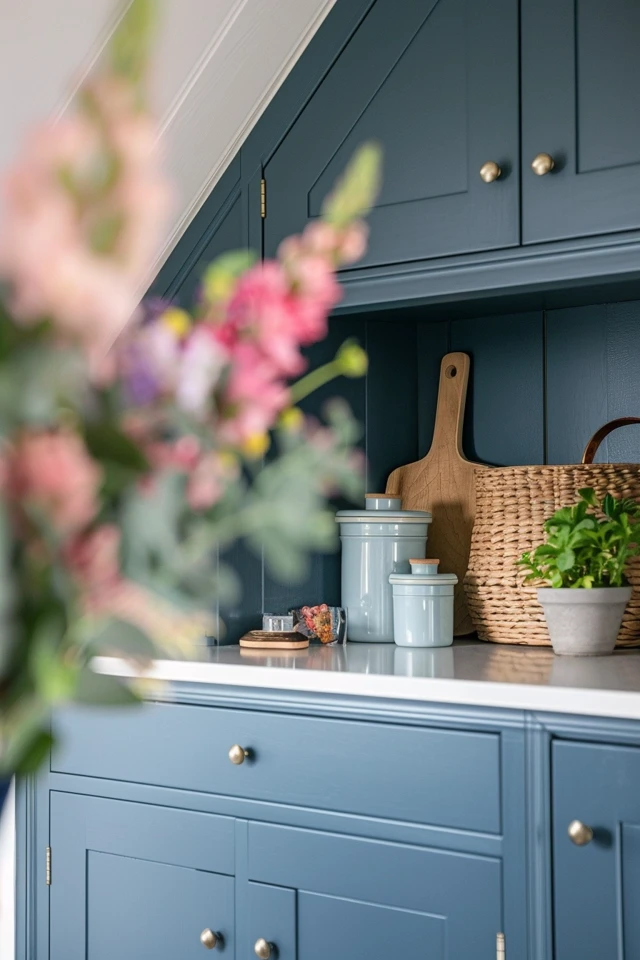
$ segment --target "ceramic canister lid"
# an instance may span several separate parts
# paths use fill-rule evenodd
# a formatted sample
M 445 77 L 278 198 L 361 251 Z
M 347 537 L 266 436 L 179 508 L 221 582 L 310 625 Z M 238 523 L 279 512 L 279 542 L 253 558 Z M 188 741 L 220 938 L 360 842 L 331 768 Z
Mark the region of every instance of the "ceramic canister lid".
M 384 494 L 366 494 L 366 510 L 341 510 L 336 513 L 336 521 L 340 523 L 356 522 L 371 523 L 412 523 L 419 522 L 432 523 L 432 515 L 429 511 L 406 510 L 400 509 L 401 502 L 400 498 Z
M 408 574 L 391 574 L 388 581 L 392 584 L 415 585 L 430 585 L 437 586 L 454 585 L 458 583 L 458 577 L 452 573 L 437 573 L 439 560 L 427 559 L 411 559 L 410 563 L 412 572 Z

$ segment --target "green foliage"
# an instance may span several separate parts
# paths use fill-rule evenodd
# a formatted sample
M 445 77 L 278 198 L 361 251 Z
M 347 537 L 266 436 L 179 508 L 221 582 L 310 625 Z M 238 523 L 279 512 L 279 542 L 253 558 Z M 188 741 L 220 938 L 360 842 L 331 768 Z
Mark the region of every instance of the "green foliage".
M 84 439 L 88 450 L 95 459 L 103 463 L 111 463 L 135 473 L 146 473 L 149 469 L 149 463 L 138 445 L 114 425 L 108 422 L 94 422 L 90 421 L 84 424 Z
M 153 28 L 157 12 L 157 6 L 154 0 L 132 0 L 126 7 L 109 45 L 108 52 L 108 63 L 114 73 L 121 76 L 134 85 L 139 85 L 145 78 L 150 57 L 150 49 L 153 38 Z
M 528 572 L 525 582 L 536 582 L 556 588 L 583 588 L 618 587 L 626 584 L 625 569 L 628 560 L 640 552 L 640 504 L 630 499 L 619 499 L 608 493 L 600 503 L 593 489 L 585 488 L 578 491 L 580 499 L 574 506 L 561 508 L 545 524 L 546 542 L 529 553 L 525 553 L 518 562 Z
M 324 220 L 340 229 L 355 220 L 366 216 L 373 207 L 379 193 L 381 178 L 381 162 L 382 152 L 380 146 L 375 143 L 368 143 L 360 147 L 351 160 L 333 192 L 325 200 L 322 211 Z
M 258 260 L 254 252 L 246 250 L 228 252 L 220 256 L 207 267 L 203 275 L 202 281 L 203 293 L 205 301 L 210 304 L 225 300 L 231 293 L 239 277 L 252 266 Z

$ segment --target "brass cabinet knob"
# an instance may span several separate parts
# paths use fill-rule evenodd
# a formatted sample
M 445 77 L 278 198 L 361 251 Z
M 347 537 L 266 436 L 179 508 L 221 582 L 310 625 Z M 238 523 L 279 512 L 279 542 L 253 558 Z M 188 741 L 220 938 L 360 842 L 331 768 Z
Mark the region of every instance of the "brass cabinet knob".
M 241 765 L 249 756 L 249 751 L 237 744 L 235 744 L 230 749 L 228 755 L 231 762 L 235 765 Z
M 547 153 L 540 153 L 532 160 L 531 167 L 534 173 L 539 176 L 544 176 L 554 169 L 555 165 L 554 159 Z
M 274 945 L 270 943 L 263 938 L 259 938 L 254 945 L 254 954 L 261 960 L 270 960 L 275 951 Z
M 479 172 L 482 180 L 486 183 L 490 183 L 500 178 L 502 171 L 499 165 L 493 161 L 488 161 L 482 165 Z
M 200 941 L 205 948 L 211 950 L 222 946 L 222 936 L 218 933 L 214 933 L 211 929 L 207 928 L 202 931 L 200 937 Z
M 589 844 L 592 840 L 594 835 L 592 828 L 586 825 L 579 820 L 573 820 L 568 827 L 568 835 L 572 842 L 578 846 L 583 846 Z

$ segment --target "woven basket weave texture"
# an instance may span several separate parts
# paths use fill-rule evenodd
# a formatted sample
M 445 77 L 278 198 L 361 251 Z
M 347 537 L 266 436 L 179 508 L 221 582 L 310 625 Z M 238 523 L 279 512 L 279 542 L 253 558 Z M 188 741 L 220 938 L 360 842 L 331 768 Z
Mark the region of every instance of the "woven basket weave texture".
M 497 468 L 476 472 L 476 512 L 468 570 L 464 581 L 469 611 L 480 639 L 500 643 L 549 645 L 550 641 L 542 608 L 537 599 L 535 586 L 523 583 L 524 573 L 515 563 L 521 555 L 544 541 L 543 524 L 557 509 L 577 502 L 577 490 L 592 486 L 600 499 L 608 492 L 617 497 L 630 497 L 640 501 L 640 464 L 583 464 L 566 466 L 532 466 Z M 625 613 L 618 639 L 619 647 L 640 646 L 640 556 L 631 560 L 626 572 L 633 589 L 632 597 Z

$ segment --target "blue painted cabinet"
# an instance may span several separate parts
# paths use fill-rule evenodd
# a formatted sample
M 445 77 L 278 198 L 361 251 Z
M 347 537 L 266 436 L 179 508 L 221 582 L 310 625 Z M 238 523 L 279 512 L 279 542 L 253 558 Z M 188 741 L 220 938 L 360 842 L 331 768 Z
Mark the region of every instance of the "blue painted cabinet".
M 606 744 L 563 742 L 554 742 L 552 755 L 553 791 L 553 875 L 555 931 L 555 960 L 637 960 L 640 953 L 640 749 Z M 577 834 L 577 844 L 569 837 L 569 825 L 577 820 L 593 833 Z
M 259 823 L 249 825 L 248 868 L 251 884 L 249 921 L 250 942 L 262 938 L 275 945 L 280 960 L 366 960 L 387 960 L 392 957 L 404 960 L 495 960 L 497 933 L 503 930 L 501 859 L 379 841 Z
M 203 952 L 200 936 L 210 930 L 230 960 L 235 956 L 235 911 L 233 827 L 232 819 L 138 803 L 53 792 L 50 801 L 51 846 L 55 851 L 55 878 L 51 884 L 49 960 L 192 960 L 199 960 Z
M 265 166 L 268 194 L 265 245 L 267 255 L 273 254 L 280 240 L 320 213 L 322 202 L 358 145 L 367 140 L 377 140 L 384 148 L 384 181 L 380 198 L 370 219 L 372 234 L 365 265 L 382 265 L 519 244 L 518 151 L 518 0 L 402 0 L 376 0 Z M 478 173 L 486 161 L 498 162 L 503 176 L 488 185 Z
M 637 121 L 640 84 L 640 60 L 636 52 L 640 35 L 640 4 L 633 0 L 522 0 L 522 219 L 524 244 L 640 228 L 640 126 Z M 554 170 L 539 177 L 530 169 L 533 158 L 543 151 L 555 159 Z
M 27 862 L 20 861 L 19 930 L 27 932 L 17 960 L 196 960 L 203 955 L 202 933 L 212 931 L 218 951 L 238 960 L 252 960 L 257 942 L 277 960 L 493 960 L 504 934 L 507 960 L 638 960 L 640 953 L 640 724 L 383 701 L 265 693 L 259 710 L 255 691 L 237 691 L 222 698 L 227 704 L 151 704 L 122 718 L 73 711 L 62 728 L 66 743 L 24 809 L 18 850 L 27 852 Z M 232 765 L 227 756 L 231 729 L 254 750 L 241 765 Z M 584 824 L 586 844 L 574 844 L 567 830 L 576 819 Z M 51 886 L 45 885 L 45 859 L 35 841 L 51 846 Z

